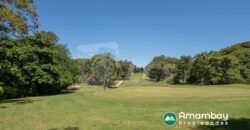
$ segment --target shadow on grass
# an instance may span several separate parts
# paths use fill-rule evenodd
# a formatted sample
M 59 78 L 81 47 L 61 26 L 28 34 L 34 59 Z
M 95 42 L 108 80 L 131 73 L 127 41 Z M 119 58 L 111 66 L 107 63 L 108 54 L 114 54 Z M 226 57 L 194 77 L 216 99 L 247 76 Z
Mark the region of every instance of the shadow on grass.
M 9 107 L 4 106 L 0 106 L 0 109 L 5 109 Z
M 61 130 L 80 130 L 79 127 L 68 127 L 63 129 Z M 52 129 L 47 129 L 50 130 L 60 130 L 56 128 L 50 128 Z
M 78 89 L 79 91 L 79 88 L 74 88 L 70 89 L 62 90 L 60 92 L 51 94 L 39 95 L 40 96 L 53 96 L 62 95 L 75 93 Z
M 226 126 L 201 126 L 197 127 L 200 129 L 209 130 L 250 130 L 250 119 L 242 118 L 238 119 L 229 119 L 228 121 L 228 125 Z
M 20 105 L 28 104 L 32 103 L 36 101 L 41 101 L 39 100 L 34 100 L 28 99 L 22 98 L 24 99 L 9 99 L 1 101 L 0 100 L 0 104 L 7 103 L 15 104 Z M 4 109 L 4 106 L 0 106 L 0 108 Z
M 79 130 L 79 128 L 77 127 L 68 127 L 63 130 Z
M 23 98 L 20 98 L 16 99 L 8 99 L 0 100 L 0 104 L 8 103 L 13 104 L 21 105 L 28 104 L 32 103 L 36 101 L 40 101 L 42 99 L 35 99 Z M 79 90 L 77 89 L 73 89 L 69 90 L 64 90 L 58 93 L 49 95 L 38 95 L 41 96 L 53 96 L 62 95 L 75 93 L 76 90 Z M 8 107 L 2 106 L 0 106 L 0 109 L 4 109 Z
M 107 87 L 110 89 L 115 89 L 119 87 L 117 87 Z

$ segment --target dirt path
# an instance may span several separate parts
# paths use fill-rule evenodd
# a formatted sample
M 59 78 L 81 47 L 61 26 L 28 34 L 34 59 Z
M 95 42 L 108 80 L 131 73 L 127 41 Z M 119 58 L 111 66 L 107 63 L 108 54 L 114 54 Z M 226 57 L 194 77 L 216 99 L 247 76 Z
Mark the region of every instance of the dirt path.
M 125 81 L 121 80 L 114 86 L 116 87 L 118 87 Z

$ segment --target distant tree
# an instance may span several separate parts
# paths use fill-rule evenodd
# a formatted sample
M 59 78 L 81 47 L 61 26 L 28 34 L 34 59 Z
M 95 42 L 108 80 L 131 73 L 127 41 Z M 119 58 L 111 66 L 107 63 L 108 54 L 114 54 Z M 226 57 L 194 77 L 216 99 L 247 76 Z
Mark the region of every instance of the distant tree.
M 233 57 L 227 56 L 218 56 L 208 55 L 204 54 L 204 55 L 197 56 L 193 63 L 192 68 L 191 66 L 191 71 L 189 79 L 189 82 L 193 83 L 210 84 L 220 84 L 231 83 L 242 82 L 242 77 L 240 73 L 240 69 L 238 60 Z
M 239 65 L 240 69 L 240 72 L 242 76 L 246 83 L 250 83 L 250 53 L 243 53 L 241 54 L 240 54 L 237 56 L 240 64 L 239 63 L 240 67 Z
M 226 56 L 233 57 L 238 60 L 239 64 L 238 64 L 240 69 L 240 73 L 243 79 L 243 82 L 248 83 L 250 83 L 250 52 L 250 41 L 246 41 L 246 42 L 239 43 L 223 49 L 218 52 L 220 56 Z
M 79 82 L 85 82 L 86 80 L 88 81 L 91 76 L 90 77 L 91 72 L 91 61 L 90 59 L 86 59 L 80 58 L 81 59 L 76 59 L 74 60 L 77 65 L 77 66 L 79 70 L 77 75 L 78 81 Z
M 144 72 L 144 68 L 143 67 L 139 67 L 135 66 L 134 69 L 134 73 L 143 73 Z
M 169 76 L 174 73 L 174 68 L 177 61 L 177 59 L 175 58 L 170 57 L 166 57 L 163 55 L 159 56 L 154 57 L 152 61 L 147 65 L 145 71 L 146 69 L 146 73 L 149 78 L 153 80 L 158 81 L 165 79 Z
M 192 57 L 190 56 L 181 56 L 176 65 L 176 74 L 174 78 L 176 82 L 180 82 L 177 80 L 182 80 L 182 83 L 186 83 L 187 80 L 190 74 L 190 70 L 192 65 Z
M 220 66 L 221 70 L 221 82 L 224 83 L 229 83 L 242 82 L 242 77 L 240 73 L 240 69 L 238 60 L 236 58 L 229 56 L 225 56 L 221 58 L 221 62 Z
M 92 57 L 91 62 L 92 73 L 96 78 L 97 80 L 101 81 L 104 87 L 104 91 L 106 87 L 110 87 L 112 85 L 113 79 L 114 78 L 112 78 L 115 72 L 114 73 L 115 67 L 115 61 L 110 53 L 106 53 L 108 54 L 99 54 Z
M 151 63 L 153 64 L 148 65 L 146 69 L 146 73 L 149 78 L 157 82 L 162 81 L 160 80 L 166 79 L 166 77 L 170 75 L 170 74 L 167 67 L 161 64 L 157 64 Z
M 169 57 L 167 57 L 163 55 L 159 56 L 157 56 L 153 58 L 153 59 L 149 64 L 153 63 L 158 64 L 165 65 L 163 66 L 167 67 L 170 73 L 174 73 L 175 68 L 174 70 L 176 64 L 178 60 L 177 58 Z
M 127 79 L 132 75 L 134 68 L 134 66 L 132 62 L 125 60 L 124 61 L 120 60 L 121 61 L 118 61 L 117 69 L 116 73 L 117 71 L 117 76 L 123 79 Z
M 31 31 L 37 28 L 38 28 L 38 14 L 36 10 L 36 6 L 33 0 L 1 0 L 0 3 L 0 33 L 1 35 L 16 36 L 22 36 L 28 34 L 30 30 Z
M 194 61 L 193 62 L 190 72 L 189 82 L 191 83 L 195 83 L 197 84 L 207 82 L 206 79 L 209 79 L 210 75 L 208 73 L 208 60 L 205 53 L 201 54 L 197 54 Z

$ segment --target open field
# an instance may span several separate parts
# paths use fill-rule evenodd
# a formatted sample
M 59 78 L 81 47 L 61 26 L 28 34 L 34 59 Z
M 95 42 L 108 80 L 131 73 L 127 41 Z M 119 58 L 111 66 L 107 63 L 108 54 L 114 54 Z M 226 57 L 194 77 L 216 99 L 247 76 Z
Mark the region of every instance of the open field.
M 32 97 L 20 99 L 6 100 L 0 102 L 0 129 L 7 130 L 59 130 L 64 129 L 68 130 L 87 129 L 85 130 L 94 129 L 125 129 L 123 130 L 138 129 L 144 130 L 175 129 L 179 130 L 188 129 L 213 129 L 211 128 L 202 128 L 182 126 L 175 126 L 169 127 L 164 125 L 162 121 L 162 116 L 165 112 L 169 111 L 177 113 L 182 111 L 187 112 L 215 112 L 228 113 L 230 117 L 229 126 L 223 129 L 249 129 L 250 109 L 250 85 L 236 85 L 206 86 L 170 85 L 162 82 L 160 83 L 155 83 L 143 80 L 142 75 L 134 75 L 130 81 L 126 81 L 118 88 L 108 89 L 104 91 L 102 87 L 90 86 L 83 84 L 79 90 L 65 92 L 59 95 L 49 96 Z

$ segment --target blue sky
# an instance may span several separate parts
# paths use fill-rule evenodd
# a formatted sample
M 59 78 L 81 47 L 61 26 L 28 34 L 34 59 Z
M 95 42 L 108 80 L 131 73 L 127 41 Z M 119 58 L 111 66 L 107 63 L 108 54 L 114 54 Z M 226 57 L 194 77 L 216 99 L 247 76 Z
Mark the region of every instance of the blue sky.
M 239 42 L 250 40 L 250 12 L 249 8 L 250 0 L 59 0 L 35 0 L 37 4 L 40 17 L 41 30 L 52 31 L 58 35 L 61 43 L 66 43 L 70 50 L 73 58 L 89 57 L 97 53 L 110 51 L 118 59 L 127 59 L 139 66 L 146 66 L 154 56 L 163 55 L 177 57 L 184 55 L 189 55 L 193 56 L 200 52 L 212 50 L 218 50 Z

